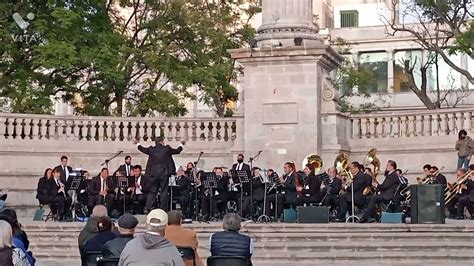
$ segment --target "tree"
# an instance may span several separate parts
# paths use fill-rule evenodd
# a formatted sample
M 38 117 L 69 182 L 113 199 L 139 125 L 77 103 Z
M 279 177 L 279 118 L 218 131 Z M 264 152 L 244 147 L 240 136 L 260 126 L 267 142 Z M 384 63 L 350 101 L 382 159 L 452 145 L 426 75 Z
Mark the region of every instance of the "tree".
M 470 83 L 474 85 L 474 74 L 463 68 L 449 57 L 453 54 L 464 53 L 474 58 L 472 42 L 474 38 L 473 16 L 471 12 L 474 8 L 472 1 L 466 0 L 421 0 L 413 1 L 404 0 L 392 2 L 393 13 L 391 19 L 384 18 L 388 34 L 392 36 L 399 34 L 408 34 L 424 50 L 428 51 L 428 57 L 404 62 L 404 71 L 409 77 L 409 87 L 414 92 L 427 108 L 432 109 L 441 108 L 442 104 L 447 102 L 447 97 L 451 94 L 460 95 L 455 99 L 455 104 L 468 95 L 467 88 L 444 88 L 446 93 L 442 93 L 439 87 L 439 78 L 436 73 L 437 82 L 436 99 L 431 99 L 427 83 L 427 72 L 433 67 L 437 73 L 439 60 L 444 60 L 448 66 L 465 77 Z M 417 78 L 421 81 L 416 82 Z
M 77 113 L 91 115 L 150 115 L 157 113 L 169 116 L 184 115 L 186 111 L 182 100 L 197 97 L 188 92 L 188 87 L 195 86 L 199 89 L 202 101 L 215 109 L 218 115 L 224 116 L 226 101 L 237 99 L 237 93 L 232 84 L 235 75 L 234 64 L 226 50 L 243 46 L 255 32 L 243 17 L 250 19 L 259 9 L 254 2 L 245 5 L 244 1 L 187 1 L 183 0 L 163 1 L 148 0 L 94 1 L 44 1 L 24 1 L 18 4 L 8 1 L 0 4 L 1 19 L 1 33 L 8 41 L 7 45 L 0 49 L 1 62 L 0 67 L 0 96 L 7 98 L 15 106 L 23 106 L 13 110 L 23 110 L 29 112 L 47 112 L 51 106 L 51 97 L 60 97 L 65 101 L 74 104 Z M 7 38 L 12 34 L 16 35 L 25 34 L 17 26 L 9 13 L 10 9 L 19 14 L 34 12 L 35 18 L 27 29 L 31 35 L 41 36 L 33 41 L 19 42 L 14 38 Z M 20 86 L 43 100 L 45 108 L 37 110 L 17 100 L 17 90 Z

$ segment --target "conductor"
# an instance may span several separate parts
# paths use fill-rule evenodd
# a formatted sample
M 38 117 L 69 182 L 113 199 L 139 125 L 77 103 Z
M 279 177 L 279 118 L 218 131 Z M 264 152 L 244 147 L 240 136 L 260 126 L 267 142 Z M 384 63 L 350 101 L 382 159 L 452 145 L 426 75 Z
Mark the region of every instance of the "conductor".
M 153 209 L 157 194 L 160 189 L 160 208 L 166 211 L 169 209 L 168 195 L 169 185 L 169 177 L 176 174 L 176 167 L 172 155 L 180 154 L 186 141 L 181 141 L 181 144 L 178 148 L 174 149 L 169 146 L 164 144 L 164 137 L 157 137 L 155 140 L 156 146 L 144 147 L 137 140 L 133 140 L 133 143 L 137 145 L 138 149 L 143 153 L 149 156 L 146 167 L 145 176 L 149 177 L 150 185 L 149 192 L 147 197 L 146 206 L 147 213 Z

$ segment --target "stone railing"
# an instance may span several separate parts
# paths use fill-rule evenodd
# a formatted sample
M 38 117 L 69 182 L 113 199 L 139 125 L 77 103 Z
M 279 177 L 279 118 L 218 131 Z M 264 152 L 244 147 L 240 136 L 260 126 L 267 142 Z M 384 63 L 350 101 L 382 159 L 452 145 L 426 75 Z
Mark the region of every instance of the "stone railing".
M 388 138 L 423 137 L 430 136 L 439 136 L 456 135 L 462 128 L 469 132 L 474 132 L 474 109 L 448 109 L 444 110 L 420 110 L 402 111 L 390 113 L 386 113 L 382 112 L 374 114 L 362 114 L 348 116 L 351 124 L 350 128 L 352 128 L 351 135 L 351 139 Z
M 139 118 L 115 117 L 56 116 L 0 113 L 0 139 L 13 140 L 48 140 L 52 141 L 57 140 L 70 140 L 88 142 L 112 142 L 129 141 L 135 138 L 141 140 L 154 140 L 155 137 L 162 136 L 168 141 L 178 141 L 183 140 L 196 142 L 197 141 L 215 141 L 230 142 L 236 140 L 237 130 L 237 118 L 198 118 L 194 119 L 182 118 Z

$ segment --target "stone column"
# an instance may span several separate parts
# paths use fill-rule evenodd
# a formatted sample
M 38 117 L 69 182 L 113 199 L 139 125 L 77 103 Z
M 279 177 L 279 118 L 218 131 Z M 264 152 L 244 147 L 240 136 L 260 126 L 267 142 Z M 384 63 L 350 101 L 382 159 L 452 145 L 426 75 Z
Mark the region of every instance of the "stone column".
M 388 59 L 387 62 L 387 93 L 393 93 L 394 91 L 394 69 L 393 65 L 394 61 L 394 50 L 387 50 Z
M 262 19 L 263 23 L 257 30 L 258 34 L 256 37 L 259 47 L 263 47 L 294 46 L 294 38 L 301 37 L 305 46 L 317 44 L 321 43 L 319 36 L 317 35 L 318 29 L 314 22 L 313 15 L 313 0 L 262 0 L 263 12 Z

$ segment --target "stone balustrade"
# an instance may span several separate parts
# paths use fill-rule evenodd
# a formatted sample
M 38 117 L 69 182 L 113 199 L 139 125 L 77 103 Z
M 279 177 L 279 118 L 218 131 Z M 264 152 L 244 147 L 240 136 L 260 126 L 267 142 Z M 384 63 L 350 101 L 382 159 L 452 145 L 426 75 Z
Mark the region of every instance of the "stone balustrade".
M 116 142 L 129 141 L 133 139 L 137 139 L 146 141 L 151 140 L 158 136 L 163 136 L 168 141 L 178 141 L 182 140 L 195 142 L 204 141 L 215 141 L 230 142 L 236 139 L 237 126 L 236 118 L 212 118 L 198 119 L 176 118 L 142 118 L 112 117 L 62 116 L 35 115 L 23 114 L 8 114 L 4 113 L 0 115 L 0 138 L 8 140 L 63 141 L 96 142 Z
M 355 139 L 400 138 L 409 138 L 433 136 L 443 136 L 456 135 L 462 128 L 469 132 L 474 132 L 474 109 L 442 109 L 440 110 L 433 110 L 401 111 L 388 113 L 382 112 L 370 114 L 361 114 L 353 115 L 349 117 L 352 129 L 350 138 Z

